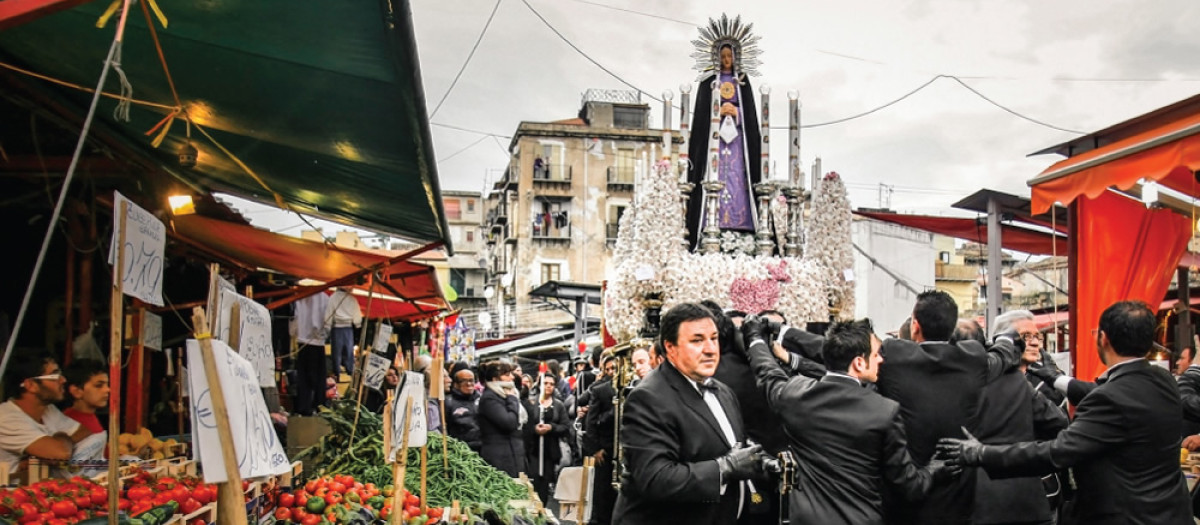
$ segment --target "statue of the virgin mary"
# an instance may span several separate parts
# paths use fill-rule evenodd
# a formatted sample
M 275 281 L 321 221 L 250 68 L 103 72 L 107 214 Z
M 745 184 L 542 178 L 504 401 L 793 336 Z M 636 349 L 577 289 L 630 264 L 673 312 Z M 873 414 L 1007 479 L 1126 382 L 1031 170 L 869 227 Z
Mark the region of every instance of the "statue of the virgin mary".
M 721 230 L 741 237 L 754 236 L 757 217 L 752 186 L 761 180 L 761 142 L 753 91 L 747 75 L 756 74 L 758 37 L 751 34 L 752 24 L 742 24 L 739 16 L 732 20 L 723 14 L 719 20 L 710 20 L 708 26 L 700 28 L 700 38 L 692 42 L 697 48 L 692 55 L 701 74 L 696 94 L 688 153 L 691 161 L 688 172 L 688 181 L 694 184 L 687 208 L 688 245 L 696 250 L 705 224 L 703 182 L 710 167 L 709 150 L 710 135 L 718 135 L 718 160 L 717 177 L 725 184 L 719 199 L 718 225 Z M 720 98 L 719 127 L 715 130 L 710 128 L 714 82 Z

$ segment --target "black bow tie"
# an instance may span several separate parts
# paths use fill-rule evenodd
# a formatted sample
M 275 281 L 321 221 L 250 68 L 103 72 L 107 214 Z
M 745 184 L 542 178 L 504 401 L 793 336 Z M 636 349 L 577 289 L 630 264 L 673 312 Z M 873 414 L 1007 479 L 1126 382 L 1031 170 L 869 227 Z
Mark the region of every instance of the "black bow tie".
M 705 391 L 709 391 L 715 394 L 719 391 L 715 380 L 711 378 L 707 378 L 698 384 L 702 395 Z

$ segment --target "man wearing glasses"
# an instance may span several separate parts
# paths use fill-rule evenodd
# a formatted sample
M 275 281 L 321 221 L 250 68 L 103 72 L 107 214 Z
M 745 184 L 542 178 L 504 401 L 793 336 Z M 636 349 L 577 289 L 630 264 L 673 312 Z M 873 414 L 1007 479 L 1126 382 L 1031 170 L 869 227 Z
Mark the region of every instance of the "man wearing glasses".
M 71 459 L 75 444 L 92 433 L 77 422 L 62 414 L 54 404 L 61 401 L 64 396 L 64 381 L 61 369 L 53 357 L 39 353 L 14 356 L 4 377 L 4 391 L 7 401 L 0 405 L 0 461 L 8 464 L 10 471 L 14 471 L 19 461 L 28 456 L 48 459 L 65 460 Z

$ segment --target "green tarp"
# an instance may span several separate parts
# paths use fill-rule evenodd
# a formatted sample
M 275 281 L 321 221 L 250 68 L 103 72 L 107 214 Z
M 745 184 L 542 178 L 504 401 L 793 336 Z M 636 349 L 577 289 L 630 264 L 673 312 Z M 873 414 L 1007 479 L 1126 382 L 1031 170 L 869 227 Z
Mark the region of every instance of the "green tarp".
M 441 199 L 408 1 L 201 0 L 180 2 L 158 1 L 170 24 L 155 27 L 179 97 L 193 119 L 262 178 L 262 185 L 194 128 L 190 140 L 199 150 L 199 164 L 190 170 L 179 166 L 178 153 L 187 140 L 184 121 L 177 118 L 166 141 L 156 150 L 146 133 L 172 111 L 133 104 L 130 123 L 114 119 L 115 100 L 103 99 L 98 110 L 96 133 L 111 133 L 195 188 L 234 194 L 269 204 L 278 196 L 297 210 L 339 222 L 423 242 L 449 241 Z M 114 16 L 103 30 L 94 26 L 110 1 L 99 0 L 0 32 L 0 61 L 74 84 L 95 88 L 120 17 Z M 122 48 L 121 67 L 133 88 L 133 98 L 174 107 L 174 100 L 140 6 L 133 2 Z M 91 100 L 91 94 L 14 74 L 24 82 L 82 116 Z M 120 88 L 115 72 L 110 72 L 105 92 L 117 93 Z

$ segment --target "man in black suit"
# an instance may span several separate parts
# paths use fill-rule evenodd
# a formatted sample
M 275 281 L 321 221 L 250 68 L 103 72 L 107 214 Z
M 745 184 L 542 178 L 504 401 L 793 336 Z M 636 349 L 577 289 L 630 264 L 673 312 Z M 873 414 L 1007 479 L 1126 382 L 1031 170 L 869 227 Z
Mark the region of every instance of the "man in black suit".
M 667 360 L 629 393 L 624 406 L 620 434 L 626 469 L 612 522 L 624 525 L 653 525 L 669 523 L 711 525 L 734 524 L 748 495 L 742 482 L 761 473 L 761 446 L 743 446 L 745 438 L 738 402 L 729 388 L 712 378 L 720 360 L 717 325 L 710 310 L 698 304 L 684 303 L 671 308 L 662 318 L 660 337 Z
M 986 384 L 1017 365 L 1021 352 L 1017 345 L 1021 338 L 1011 334 L 999 336 L 990 350 L 973 341 L 964 341 L 954 345 L 948 342 L 957 322 L 958 308 L 953 299 L 943 291 L 928 291 L 918 295 L 910 324 L 913 341 L 890 339 L 883 344 L 882 353 L 884 361 L 880 369 L 877 385 L 882 395 L 899 403 L 903 422 L 908 435 L 908 449 L 914 461 L 921 466 L 927 465 L 932 458 L 938 438 L 960 434 L 962 426 L 974 430 L 978 429 L 980 400 Z M 922 503 L 908 502 L 898 495 L 889 495 L 889 515 L 895 523 L 930 524 L 971 524 L 976 477 L 972 471 L 948 483 L 934 487 Z
M 923 468 L 915 465 L 907 451 L 905 431 L 901 421 L 899 404 L 863 386 L 876 381 L 881 358 L 879 352 L 880 344 L 867 320 L 833 324 L 824 341 L 823 352 L 829 371 L 819 380 L 801 376 L 789 377 L 767 349 L 759 320 L 750 318 L 743 325 L 751 365 L 770 406 L 781 418 L 797 462 L 797 487 L 789 496 L 791 521 L 798 524 L 880 524 L 884 522 L 883 491 L 886 485 L 911 500 L 922 500 L 935 479 L 950 479 L 956 473 L 937 461 Z
M 1099 358 L 1109 369 L 1096 380 L 1097 387 L 1083 398 L 1070 425 L 1052 441 L 1019 443 L 1007 445 L 984 445 L 969 435 L 964 439 L 943 439 L 937 452 L 949 462 L 966 466 L 982 466 L 992 477 L 1041 475 L 1065 467 L 1073 467 L 1078 489 L 1072 515 L 1078 522 L 1095 525 L 1122 524 L 1189 525 L 1193 523 L 1185 481 L 1179 467 L 1179 440 L 1182 412 L 1178 391 L 1168 371 L 1151 365 L 1144 357 L 1151 348 L 1156 326 L 1155 314 L 1141 301 L 1126 301 L 1113 304 L 1102 313 L 1096 335 Z
M 593 383 L 583 398 L 588 403 L 583 424 L 582 453 L 595 459 L 595 482 L 592 494 L 592 511 L 590 516 L 589 525 L 608 525 L 611 521 L 613 509 L 616 502 L 617 494 L 613 484 L 614 432 L 615 417 L 613 401 L 615 391 L 612 384 L 616 363 L 610 352 L 605 352 L 601 358 L 602 376 Z
M 981 402 L 980 423 L 976 434 L 982 442 L 990 444 L 1006 444 L 1024 441 L 1053 439 L 1068 423 L 1066 414 L 1031 385 L 1019 367 L 1005 373 L 985 387 Z M 973 521 L 975 525 L 1051 524 L 1054 510 L 1047 495 L 1047 486 L 1053 487 L 1055 493 L 1061 492 L 1056 473 L 1050 473 L 1045 478 L 1027 477 L 1004 479 L 991 479 L 983 469 L 977 469 Z M 982 344 L 986 341 L 982 328 L 974 319 L 960 319 L 950 341 L 974 340 Z M 1013 331 L 1013 320 L 1025 318 L 1020 314 L 1012 315 L 1008 312 L 998 317 L 994 324 L 1001 333 Z M 1039 358 L 1040 346 L 1027 346 L 1023 359 Z M 1025 337 L 1026 344 L 1037 342 Z M 1029 318 L 1032 325 L 1032 313 Z

